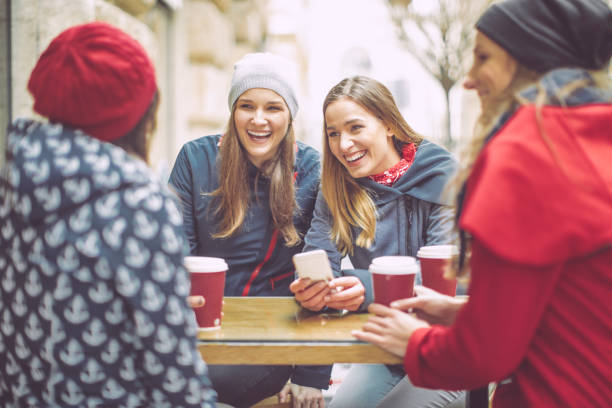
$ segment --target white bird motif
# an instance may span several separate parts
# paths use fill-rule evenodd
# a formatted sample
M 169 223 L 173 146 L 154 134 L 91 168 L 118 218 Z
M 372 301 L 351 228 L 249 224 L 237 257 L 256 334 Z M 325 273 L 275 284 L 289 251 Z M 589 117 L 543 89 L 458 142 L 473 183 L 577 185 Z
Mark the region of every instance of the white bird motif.
M 106 341 L 108 337 L 104 329 L 104 325 L 102 323 L 99 319 L 95 318 L 91 322 L 83 333 L 82 337 L 86 344 L 91 346 L 96 347 L 102 344 Z
M 90 317 L 89 309 L 87 304 L 84 299 L 81 295 L 76 295 L 72 300 L 67 308 L 65 309 L 63 314 L 67 321 L 71 323 L 76 325 L 87 321 Z
M 100 239 L 98 231 L 93 229 L 88 233 L 83 238 L 78 240 L 76 244 L 76 247 L 78 251 L 88 257 L 93 258 L 97 258 L 100 254 Z
M 108 302 L 113 298 L 113 294 L 105 282 L 99 281 L 93 286 L 89 289 L 88 294 L 91 301 L 98 304 L 103 304 Z
M 25 174 L 27 178 L 31 179 L 34 184 L 41 184 L 47 181 L 49 177 L 50 171 L 50 164 L 45 160 L 43 159 L 39 161 L 26 161 L 23 165 L 23 169 Z
M 75 249 L 72 245 L 67 245 L 64 249 L 60 254 L 57 260 L 57 263 L 60 269 L 65 272 L 71 272 L 78 268 L 80 264 L 78 257 L 77 251 Z
M 163 384 L 163 388 L 167 391 L 172 393 L 176 393 L 184 389 L 186 385 L 186 381 L 185 377 L 181 373 L 181 372 L 174 367 L 170 367 L 167 371 L 165 380 Z
M 63 177 L 68 177 L 72 176 L 77 173 L 80 167 L 81 163 L 78 157 L 66 157 L 60 156 L 55 158 L 55 164 L 60 171 Z
M 150 252 L 142 241 L 137 240 L 133 238 L 128 238 L 125 245 L 124 252 L 124 259 L 126 264 L 131 267 L 139 269 L 144 267 L 148 262 L 150 258 Z
M 89 384 L 93 384 L 105 380 L 106 376 L 102 367 L 94 358 L 90 358 L 85 365 L 84 369 L 80 372 L 80 378 L 84 383 Z
M 66 383 L 66 388 L 62 391 L 61 396 L 62 401 L 69 405 L 73 406 L 77 405 L 81 403 L 85 397 L 80 389 L 76 383 L 72 380 L 68 379 Z
M 66 196 L 70 198 L 72 202 L 77 203 L 81 203 L 85 200 L 90 196 L 90 181 L 85 178 L 76 179 L 72 178 L 70 179 L 66 179 L 63 183 L 63 187 L 65 191 Z
M 94 203 L 94 208 L 97 215 L 102 218 L 113 218 L 118 216 L 119 212 L 119 208 L 120 198 L 119 194 L 115 192 L 116 193 L 108 194 L 100 198 Z
M 78 341 L 71 339 L 65 347 L 59 352 L 59 356 L 62 362 L 70 366 L 75 366 L 81 363 L 84 359 L 84 353 L 82 348 Z
M 88 204 L 82 206 L 74 213 L 69 217 L 68 223 L 72 231 L 78 233 L 86 231 L 90 229 L 92 224 L 93 215 L 91 206 Z
M 125 230 L 127 225 L 126 220 L 122 217 L 120 217 L 110 222 L 110 224 L 104 227 L 102 232 L 102 236 L 104 240 L 111 248 L 115 249 L 119 249 L 123 243 L 121 236 Z
M 46 230 L 44 235 L 45 241 L 49 246 L 53 247 L 57 247 L 61 245 L 65 242 L 66 230 L 66 225 L 63 219 L 61 219 Z

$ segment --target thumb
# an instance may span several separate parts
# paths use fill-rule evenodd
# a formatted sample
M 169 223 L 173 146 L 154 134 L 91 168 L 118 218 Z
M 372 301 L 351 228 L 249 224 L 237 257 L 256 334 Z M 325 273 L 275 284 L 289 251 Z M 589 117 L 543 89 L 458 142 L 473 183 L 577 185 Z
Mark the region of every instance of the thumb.
M 279 399 L 279 402 L 282 403 L 286 402 L 287 397 L 290 391 L 290 388 L 288 384 L 286 385 L 285 385 L 279 393 L 278 395 Z

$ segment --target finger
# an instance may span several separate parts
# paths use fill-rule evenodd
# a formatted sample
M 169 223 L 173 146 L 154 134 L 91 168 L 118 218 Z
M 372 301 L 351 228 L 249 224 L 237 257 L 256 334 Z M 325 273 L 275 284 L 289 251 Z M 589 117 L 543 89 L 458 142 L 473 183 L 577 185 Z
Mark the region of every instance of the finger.
M 368 311 L 373 314 L 383 316 L 391 316 L 395 313 L 397 312 L 397 311 L 386 306 L 379 304 L 373 303 L 368 307 Z
M 354 286 L 332 294 L 331 289 L 326 301 L 330 301 L 334 302 L 341 301 L 349 301 L 349 300 L 359 296 L 362 296 L 364 291 L 362 286 Z
M 189 296 L 188 295 L 187 300 L 189 304 L 192 308 L 196 308 L 204 306 L 205 302 L 205 298 L 202 296 Z
M 420 285 L 416 285 L 414 288 L 414 292 L 419 296 L 432 295 L 440 294 L 440 293 L 430 288 Z
M 357 297 L 349 300 L 350 301 L 334 302 L 326 302 L 326 306 L 336 309 L 343 309 L 351 311 L 355 311 L 359 309 L 359 308 L 363 303 L 365 299 L 362 295 Z
M 344 287 L 351 287 L 360 283 L 359 279 L 355 277 L 351 276 L 344 276 L 346 277 L 341 277 L 335 278 L 328 282 L 329 287 L 331 288 Z
M 352 330 L 351 333 L 353 336 L 359 340 L 381 346 L 384 340 L 385 339 L 377 334 L 372 333 L 361 330 Z
M 304 289 L 310 285 L 312 283 L 310 279 L 306 278 L 307 279 L 298 278 L 291 283 L 289 287 L 292 292 L 292 293 L 296 293 Z
M 390 305 L 393 309 L 406 310 L 414 308 L 421 308 L 426 303 L 428 299 L 422 296 L 413 297 L 404 299 L 400 299 L 393 301 Z
M 307 288 L 302 291 L 301 294 L 307 300 L 317 296 L 329 293 L 330 289 L 324 281 L 319 281 L 312 284 Z
M 286 401 L 288 393 L 288 388 L 286 385 L 279 393 L 278 395 L 279 403 L 283 403 Z

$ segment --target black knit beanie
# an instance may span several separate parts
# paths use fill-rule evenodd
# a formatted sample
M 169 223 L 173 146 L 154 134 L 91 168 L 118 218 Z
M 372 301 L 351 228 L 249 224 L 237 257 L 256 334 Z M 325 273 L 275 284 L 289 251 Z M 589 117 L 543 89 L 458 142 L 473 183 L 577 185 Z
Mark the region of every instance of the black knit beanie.
M 506 0 L 490 6 L 476 23 L 476 28 L 498 44 L 523 65 L 538 72 L 543 72 L 562 67 L 576 67 L 588 69 L 600 69 L 606 66 L 612 55 L 612 9 L 601 0 Z

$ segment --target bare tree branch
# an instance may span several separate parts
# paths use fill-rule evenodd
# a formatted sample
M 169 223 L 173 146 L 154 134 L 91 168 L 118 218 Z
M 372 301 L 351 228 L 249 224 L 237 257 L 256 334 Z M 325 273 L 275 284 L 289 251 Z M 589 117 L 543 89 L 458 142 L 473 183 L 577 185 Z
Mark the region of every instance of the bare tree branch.
M 447 131 L 445 143 L 450 148 L 452 143 L 450 132 L 450 108 L 448 104 L 449 94 L 454 85 L 466 74 L 469 65 L 474 24 L 476 19 L 492 0 L 437 0 L 436 5 L 429 4 L 431 12 L 417 12 L 413 4 L 405 1 L 387 0 L 388 7 L 391 19 L 396 27 L 398 38 L 405 47 L 415 58 L 440 84 L 445 93 L 447 117 Z

